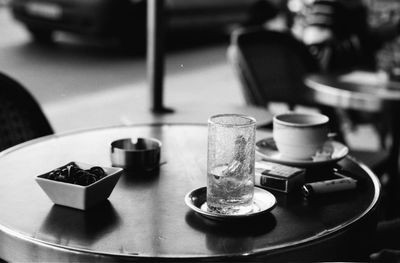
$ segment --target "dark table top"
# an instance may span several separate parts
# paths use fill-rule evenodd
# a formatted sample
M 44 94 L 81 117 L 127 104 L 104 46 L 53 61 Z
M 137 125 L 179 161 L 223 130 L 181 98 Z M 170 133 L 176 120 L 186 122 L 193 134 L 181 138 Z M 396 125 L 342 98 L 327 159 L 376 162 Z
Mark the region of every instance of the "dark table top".
M 372 214 L 377 204 L 379 193 L 379 183 L 370 170 L 345 157 L 340 164 L 362 182 L 356 191 L 344 192 L 333 197 L 307 201 L 299 194 L 286 195 L 272 191 L 278 201 L 277 207 L 269 214 L 249 221 L 222 223 L 206 219 L 190 210 L 184 203 L 184 195 L 194 189 L 206 185 L 207 125 L 138 125 L 136 126 L 106 128 L 45 137 L 14 147 L 0 154 L 1 179 L 0 184 L 0 258 L 12 261 L 116 261 L 153 258 L 183 260 L 206 259 L 246 259 L 252 256 L 273 256 L 309 247 L 314 248 L 306 254 L 308 258 L 316 258 L 321 255 L 337 254 L 336 250 L 322 245 L 326 251 L 318 250 L 324 242 L 328 243 L 344 233 L 349 232 Z M 165 163 L 156 174 L 145 177 L 132 174 L 123 174 L 108 200 L 95 208 L 85 212 L 53 204 L 34 180 L 36 176 L 72 161 L 104 166 L 110 166 L 110 142 L 117 139 L 137 136 L 157 138 L 163 142 L 161 158 Z M 326 169 L 316 169 L 307 173 L 307 180 L 315 180 L 326 175 Z M 258 140 L 272 135 L 268 132 L 257 131 Z M 364 235 L 355 235 L 356 242 L 363 242 Z

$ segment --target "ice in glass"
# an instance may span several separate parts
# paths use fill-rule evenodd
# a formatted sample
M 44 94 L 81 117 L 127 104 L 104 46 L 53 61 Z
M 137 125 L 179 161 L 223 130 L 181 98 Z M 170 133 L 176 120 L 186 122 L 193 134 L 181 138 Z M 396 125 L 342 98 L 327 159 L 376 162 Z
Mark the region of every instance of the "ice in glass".
M 253 204 L 254 182 L 255 148 L 255 129 L 256 120 L 249 116 L 234 114 L 213 115 L 209 120 L 208 125 L 208 143 L 207 184 L 207 208 L 210 212 L 214 212 L 222 214 L 245 214 L 251 212 Z

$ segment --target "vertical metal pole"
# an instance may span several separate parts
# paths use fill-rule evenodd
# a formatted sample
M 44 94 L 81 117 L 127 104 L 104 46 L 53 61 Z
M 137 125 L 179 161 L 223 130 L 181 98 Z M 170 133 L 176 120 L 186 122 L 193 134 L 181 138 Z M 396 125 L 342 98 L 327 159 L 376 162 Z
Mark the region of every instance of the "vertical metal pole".
M 155 113 L 167 113 L 173 111 L 164 107 L 163 102 L 163 89 L 164 67 L 164 45 L 165 37 L 164 18 L 165 20 L 164 11 L 164 0 L 147 0 L 147 62 L 148 80 L 152 93 L 152 111 Z

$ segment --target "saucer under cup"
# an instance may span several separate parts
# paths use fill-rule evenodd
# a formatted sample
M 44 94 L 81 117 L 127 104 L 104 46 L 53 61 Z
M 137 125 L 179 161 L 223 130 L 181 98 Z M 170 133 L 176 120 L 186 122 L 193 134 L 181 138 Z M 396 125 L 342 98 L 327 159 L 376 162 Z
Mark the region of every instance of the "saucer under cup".
M 273 137 L 279 152 L 284 158 L 291 159 L 304 160 L 311 159 L 317 152 L 321 150 L 328 139 L 329 127 L 328 128 L 329 119 L 327 116 L 315 113 L 293 113 L 291 112 L 274 116 L 273 123 Z

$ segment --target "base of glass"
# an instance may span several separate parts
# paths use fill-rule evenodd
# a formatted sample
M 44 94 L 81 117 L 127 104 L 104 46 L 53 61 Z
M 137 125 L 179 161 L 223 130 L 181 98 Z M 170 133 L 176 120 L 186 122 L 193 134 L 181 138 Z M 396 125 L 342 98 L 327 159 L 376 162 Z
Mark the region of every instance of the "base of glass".
M 211 206 L 207 205 L 205 202 L 201 208 L 201 209 L 213 213 L 221 214 L 226 215 L 243 215 L 248 214 L 253 212 L 254 206 L 252 201 L 249 205 L 231 206 L 223 206 L 219 207 Z

